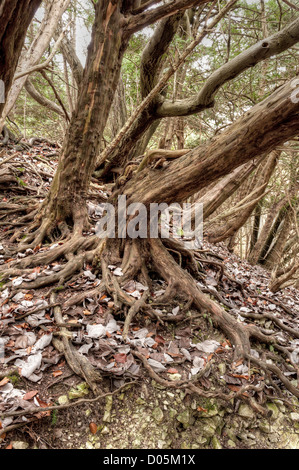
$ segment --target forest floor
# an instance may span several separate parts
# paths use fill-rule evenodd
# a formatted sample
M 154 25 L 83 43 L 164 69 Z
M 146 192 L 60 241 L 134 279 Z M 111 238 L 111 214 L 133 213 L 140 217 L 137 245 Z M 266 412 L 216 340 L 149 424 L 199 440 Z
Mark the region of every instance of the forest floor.
M 27 284 L 42 276 L 48 276 L 63 269 L 64 260 L 58 260 L 48 265 L 36 266 L 31 272 L 12 278 L 1 286 L 0 299 L 0 393 L 0 448 L 149 448 L 258 447 L 248 425 L 245 435 L 241 430 L 234 440 L 227 427 L 218 422 L 223 413 L 217 399 L 229 414 L 251 419 L 258 415 L 267 419 L 277 412 L 275 401 L 289 411 L 294 432 L 298 430 L 298 400 L 285 387 L 282 378 L 247 361 L 234 361 L 232 344 L 217 327 L 210 316 L 178 301 L 156 309 L 154 318 L 141 310 L 132 320 L 126 341 L 122 335 L 126 315 L 106 293 L 96 294 L 103 278 L 92 265 L 85 265 L 83 270 L 65 281 L 63 285 L 32 289 Z M 275 345 L 252 342 L 251 356 L 261 359 L 270 365 L 281 361 L 281 372 L 294 387 L 298 388 L 296 369 L 299 359 L 299 291 L 291 287 L 274 294 L 268 289 L 270 274 L 260 266 L 253 266 L 228 251 L 224 244 L 212 245 L 203 240 L 203 246 L 207 259 L 201 265 L 202 279 L 197 281 L 199 287 L 241 323 L 258 324 L 263 334 L 272 337 L 289 352 L 289 357 L 284 357 Z M 30 148 L 6 153 L 0 162 L 0 264 L 4 265 L 12 260 L 7 254 L 11 247 L 10 237 L 19 226 L 18 217 L 26 213 L 26 206 L 43 200 L 50 185 L 57 163 L 57 151 L 43 143 Z M 52 343 L 61 333 L 61 328 L 74 347 L 101 373 L 100 396 L 94 396 L 87 383 L 71 369 L 65 357 Z M 105 189 L 93 180 L 88 208 L 94 225 L 98 219 L 97 197 L 105 197 Z M 129 296 L 139 300 L 147 287 L 132 279 L 123 288 Z M 154 302 L 166 291 L 165 281 L 155 277 L 149 302 Z M 58 243 L 50 243 L 16 254 L 16 260 L 54 248 Z M 53 312 L 58 306 L 64 323 L 57 326 Z M 1 170 L 4 176 L 11 172 L 10 186 L 1 183 Z M 122 274 L 118 266 L 109 266 L 111 274 L 119 278 Z M 205 434 L 198 432 L 198 418 L 207 428 Z M 271 439 L 260 444 L 266 447 L 276 445 Z M 204 392 L 201 397 L 196 395 L 196 386 Z M 50 299 L 55 287 L 55 305 Z M 175 425 L 171 434 L 168 428 Z M 3 162 L 11 155 L 9 163 Z M 93 235 L 92 229 L 85 237 Z

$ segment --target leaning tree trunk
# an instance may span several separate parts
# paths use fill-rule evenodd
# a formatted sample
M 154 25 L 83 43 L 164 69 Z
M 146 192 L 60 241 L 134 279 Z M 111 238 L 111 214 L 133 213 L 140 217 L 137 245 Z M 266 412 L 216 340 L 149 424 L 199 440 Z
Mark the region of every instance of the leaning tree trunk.
M 136 141 L 141 138 L 156 121 L 168 117 L 187 116 L 201 112 L 214 105 L 214 97 L 223 84 L 231 80 L 249 68 L 264 60 L 289 48 L 299 40 L 299 19 L 297 19 L 282 30 L 269 37 L 262 40 L 252 46 L 221 66 L 210 75 L 197 95 L 182 99 L 175 100 L 167 99 L 161 94 L 155 95 L 154 100 L 149 102 L 130 128 L 120 137 L 118 144 L 102 154 L 97 161 L 97 176 L 104 180 L 109 178 L 110 172 L 112 168 L 122 166 L 127 162 Z
M 17 65 L 19 73 L 27 72 L 32 67 L 39 63 L 52 38 L 59 21 L 63 13 L 71 0 L 54 0 L 51 4 L 44 17 L 39 30 L 30 47 L 20 58 Z M 2 110 L 0 122 L 0 131 L 2 130 L 6 119 L 13 107 L 27 79 L 28 75 L 26 74 L 14 81 L 8 94 L 5 105 Z M 23 16 L 27 17 L 26 4 L 34 4 L 33 13 L 36 9 L 36 7 L 42 2 L 30 1 L 13 2 L 20 3 L 20 14 L 22 23 L 23 21 Z M 21 50 L 16 58 L 12 56 L 12 63 L 19 59 Z M 11 50 L 11 46 L 7 44 L 8 50 Z M 10 5 L 12 2 L 6 2 Z
M 25 39 L 26 33 L 34 15 L 42 0 L 2 0 L 0 7 L 0 20 L 1 24 L 0 39 L 0 55 L 1 59 L 0 64 L 0 79 L 4 84 L 5 89 L 4 100 L 5 102 L 12 84 L 13 78 Z M 0 102 L 0 116 L 4 107 L 4 103 Z
M 236 168 L 259 155 L 271 151 L 281 143 L 297 135 L 299 128 L 299 112 L 298 105 L 291 98 L 293 89 L 291 80 L 274 92 L 266 99 L 255 106 L 224 131 L 213 138 L 207 143 L 192 150 L 168 165 L 167 169 L 160 170 L 147 168 L 135 175 L 122 190 L 127 197 L 129 202 L 142 202 L 147 206 L 154 201 L 158 203 L 163 202 L 170 203 L 174 201 L 179 202 L 185 201 L 197 191 L 221 177 L 231 172 Z
M 219 242 L 234 236 L 237 232 L 246 222 L 254 209 L 259 203 L 264 194 L 271 176 L 276 166 L 279 153 L 278 151 L 272 151 L 265 161 L 260 164 L 257 170 L 258 176 L 255 181 L 256 187 L 230 211 L 229 209 L 227 216 L 220 214 L 216 219 L 214 224 L 211 220 L 207 233 L 207 237 L 210 242 Z M 215 222 L 217 219 L 220 219 L 220 223 Z
M 265 158 L 263 155 L 261 158 L 248 162 L 237 168 L 234 171 L 222 178 L 214 184 L 212 184 L 210 189 L 203 194 L 199 194 L 199 196 L 195 201 L 203 204 L 203 215 L 206 220 L 209 217 L 230 197 L 234 194 L 241 185 L 250 175 L 254 171 L 261 160 Z
M 284 219 L 280 230 L 278 236 L 270 250 L 267 255 L 263 263 L 268 269 L 272 269 L 276 267 L 279 263 L 281 259 L 285 245 L 289 237 L 291 228 L 293 222 L 294 216 L 293 207 L 289 206 L 286 211 Z

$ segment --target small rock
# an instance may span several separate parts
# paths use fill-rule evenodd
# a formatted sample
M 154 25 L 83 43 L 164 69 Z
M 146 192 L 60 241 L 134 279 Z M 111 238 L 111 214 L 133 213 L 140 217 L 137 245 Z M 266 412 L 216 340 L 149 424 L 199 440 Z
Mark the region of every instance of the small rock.
M 155 420 L 155 421 L 159 423 L 163 421 L 164 415 L 162 409 L 158 407 L 157 407 L 153 410 L 152 415 Z
M 58 403 L 61 405 L 67 404 L 69 401 L 68 397 L 66 396 L 68 395 L 62 395 L 58 397 Z
M 261 432 L 266 433 L 267 433 L 267 434 L 272 432 L 272 428 L 268 421 L 266 420 L 262 420 L 259 425 L 259 428 Z
M 191 419 L 189 408 L 178 415 L 176 419 L 185 426 L 188 426 L 190 423 L 190 417 Z
M 15 449 L 26 449 L 30 446 L 29 445 L 27 442 L 21 441 L 14 441 L 10 444 L 12 444 L 12 448 Z
M 168 379 L 172 381 L 180 380 L 181 378 L 181 374 L 176 373 L 174 374 L 166 374 L 168 375 Z
M 211 444 L 212 444 L 213 449 L 222 449 L 222 446 L 220 442 L 216 436 L 214 435 L 212 438 Z
M 272 416 L 270 416 L 274 419 L 277 419 L 279 414 L 279 410 L 277 406 L 274 403 L 270 402 L 268 403 L 266 403 L 267 408 L 271 411 L 272 411 Z
M 234 448 L 236 447 L 236 445 L 230 438 L 227 443 L 228 446 Z
M 106 435 L 104 434 L 109 434 L 109 428 L 106 426 L 105 425 L 101 431 L 101 434 Z
M 292 420 L 293 421 L 299 421 L 299 413 L 293 412 L 291 414 L 290 412 L 290 416 Z
M 238 414 L 243 417 L 248 418 L 253 418 L 255 417 L 254 412 L 251 407 L 245 404 L 241 404 L 239 408 Z

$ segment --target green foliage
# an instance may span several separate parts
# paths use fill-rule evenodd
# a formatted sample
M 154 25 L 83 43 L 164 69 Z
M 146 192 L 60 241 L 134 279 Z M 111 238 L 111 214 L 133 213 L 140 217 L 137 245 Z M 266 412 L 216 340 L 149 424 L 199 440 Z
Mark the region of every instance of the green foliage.
M 58 418 L 58 410 L 52 410 L 51 415 L 51 424 L 52 426 L 56 426 Z

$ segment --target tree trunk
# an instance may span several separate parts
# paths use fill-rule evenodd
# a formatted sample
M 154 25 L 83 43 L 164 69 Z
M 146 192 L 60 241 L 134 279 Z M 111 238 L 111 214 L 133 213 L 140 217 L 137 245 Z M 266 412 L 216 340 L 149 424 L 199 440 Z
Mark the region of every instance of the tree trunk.
M 81 231 L 86 221 L 87 215 L 85 205 L 85 200 L 99 147 L 100 142 L 107 119 L 119 78 L 122 57 L 127 45 L 128 39 L 124 37 L 124 29 L 119 27 L 123 17 L 120 10 L 120 2 L 112 2 L 107 0 L 98 3 L 96 7 L 96 14 L 93 27 L 91 44 L 89 45 L 87 61 L 79 93 L 77 105 L 72 117 L 59 165 L 46 204 L 46 208 L 52 222 L 64 221 L 71 224 L 75 224 Z
M 257 159 L 244 164 L 236 169 L 232 172 L 226 176 L 222 178 L 214 184 L 212 184 L 210 189 L 196 199 L 196 202 L 199 202 L 203 204 L 203 215 L 206 220 L 212 214 L 230 197 L 234 194 L 241 185 L 257 167 L 260 161 L 266 157 L 264 155 L 261 159 Z
M 19 72 L 24 72 L 28 70 L 33 66 L 39 63 L 53 36 L 58 23 L 63 13 L 71 0 L 54 0 L 51 4 L 44 17 L 39 30 L 30 47 L 20 58 L 18 65 Z M 5 106 L 3 107 L 0 122 L 0 132 L 2 131 L 6 118 L 12 109 L 27 79 L 28 75 L 25 75 L 15 80 L 12 85 L 6 100 Z M 23 0 L 22 4 L 27 3 L 38 5 L 41 2 L 24 2 Z M 24 9 L 20 10 L 20 15 L 23 15 L 26 9 L 23 4 Z M 20 57 L 18 55 L 16 60 L 13 56 L 13 61 L 17 60 Z M 12 2 L 5 2 L 10 4 Z M 27 25 L 28 28 L 29 23 Z
M 269 247 L 269 242 L 271 243 L 269 239 L 269 235 L 271 235 L 271 241 L 273 238 L 272 231 L 272 227 L 274 227 L 277 220 L 279 214 L 280 214 L 287 202 L 287 198 L 285 197 L 279 201 L 275 204 L 272 207 L 269 211 L 265 222 L 262 228 L 259 236 L 257 241 L 251 251 L 248 257 L 248 261 L 252 264 L 256 264 L 262 259 L 262 254 L 266 252 Z M 277 229 L 279 225 L 281 220 L 281 218 L 277 227 Z M 274 220 L 274 225 L 272 224 Z
M 211 222 L 211 228 L 209 227 L 207 235 L 210 242 L 219 242 L 234 236 L 237 232 L 246 222 L 264 194 L 268 183 L 277 163 L 279 152 L 273 150 L 263 163 L 262 161 L 257 171 L 258 176 L 256 180 L 256 187 L 251 192 L 251 193 L 238 203 L 234 209 L 230 211 L 228 217 L 216 216 L 216 220 L 220 218 L 220 223 L 218 224 Z M 221 224 L 221 218 L 223 221 Z
M 0 116 L 5 105 L 1 101 L 6 101 L 12 84 L 13 78 L 25 39 L 26 33 L 34 15 L 42 0 L 2 0 L 0 7 L 0 19 L 1 23 L 0 40 L 0 55 L 1 59 L 0 64 L 0 78 L 4 84 L 4 100 L 0 100 Z
M 291 206 L 289 206 L 286 211 L 284 219 L 277 238 L 274 244 L 270 249 L 264 261 L 266 268 L 271 269 L 275 268 L 279 263 L 281 259 L 285 245 L 289 236 L 294 216 L 293 210 Z
M 260 229 L 262 212 L 262 201 L 256 206 L 254 215 L 253 224 L 250 242 L 250 249 L 251 251 L 257 242 Z
M 200 146 L 174 161 L 168 164 L 167 169 L 157 170 L 147 168 L 140 172 L 127 183 L 123 189 L 123 194 L 126 194 L 129 203 L 134 202 L 141 202 L 147 206 L 152 202 L 161 203 L 182 202 L 204 187 L 255 157 L 267 152 L 271 151 L 281 143 L 295 136 L 299 131 L 298 105 L 291 100 L 292 82 L 289 81 L 274 92 L 266 99 L 255 106 L 224 131 L 213 138 L 205 144 Z
M 129 132 L 125 134 L 116 147 L 109 152 L 105 151 L 100 156 L 96 166 L 101 170 L 96 174 L 102 178 L 111 176 L 111 169 L 124 166 L 133 156 L 138 156 L 143 154 L 150 139 L 158 126 L 158 122 L 155 122 L 155 110 L 160 103 L 159 95 L 138 117 L 132 126 Z M 180 12 L 170 17 L 162 20 L 157 26 L 153 35 L 144 50 L 141 58 L 140 79 L 141 97 L 145 98 L 157 83 L 165 58 L 165 54 L 176 32 L 183 13 Z
M 107 153 L 103 153 L 97 161 L 97 168 L 101 170 L 98 172 L 97 176 L 104 179 L 109 176 L 111 168 L 124 165 L 137 139 L 140 139 L 154 121 L 167 117 L 186 116 L 201 112 L 214 105 L 214 97 L 220 87 L 224 84 L 237 76 L 244 71 L 262 61 L 289 48 L 299 40 L 299 18 L 295 21 L 279 32 L 255 44 L 231 60 L 227 62 L 210 75 L 197 95 L 184 99 L 173 100 L 167 99 L 161 94 L 155 97 L 155 101 L 149 103 L 128 131 L 122 137 L 117 146 Z

